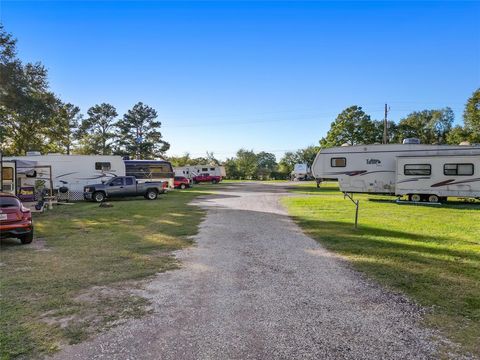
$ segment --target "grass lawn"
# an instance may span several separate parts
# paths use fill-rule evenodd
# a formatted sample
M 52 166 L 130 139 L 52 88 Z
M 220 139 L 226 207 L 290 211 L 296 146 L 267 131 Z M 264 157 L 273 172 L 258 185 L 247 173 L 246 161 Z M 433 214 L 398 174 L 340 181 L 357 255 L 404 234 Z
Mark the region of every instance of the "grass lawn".
M 17 357 L 28 358 L 54 352 L 63 344 L 83 341 L 93 333 L 112 326 L 125 318 L 143 316 L 148 310 L 148 301 L 133 291 L 140 286 L 138 281 L 160 272 L 178 267 L 178 263 L 168 253 L 192 244 L 188 237 L 195 234 L 205 212 L 197 207 L 187 205 L 193 198 L 217 187 L 206 185 L 183 191 L 177 191 L 161 196 L 157 201 L 148 201 L 140 198 L 112 201 L 113 208 L 101 208 L 95 203 L 80 202 L 73 205 L 58 206 L 43 214 L 34 214 L 36 240 L 32 245 L 22 246 L 14 240 L 3 240 L 1 244 L 0 264 L 0 359 L 8 359 Z
M 427 324 L 443 331 L 448 337 L 462 345 L 464 349 L 480 356 L 480 203 L 472 204 L 456 202 L 438 206 L 403 205 L 395 204 L 392 197 L 354 195 L 360 200 L 359 227 L 356 231 L 353 226 L 355 207 L 348 199 L 344 200 L 335 183 L 323 185 L 317 190 L 314 183 L 302 183 L 292 188 L 293 193 L 310 195 L 282 199 L 290 213 L 307 234 L 318 240 L 326 247 L 344 256 L 358 269 L 368 274 L 389 288 L 406 293 L 417 302 L 431 309 L 425 320 Z

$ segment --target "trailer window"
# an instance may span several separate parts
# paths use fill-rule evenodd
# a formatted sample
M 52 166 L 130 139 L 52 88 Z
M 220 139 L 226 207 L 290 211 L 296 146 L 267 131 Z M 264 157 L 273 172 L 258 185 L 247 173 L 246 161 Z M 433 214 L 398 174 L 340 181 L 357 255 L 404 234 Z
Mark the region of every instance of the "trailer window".
M 96 162 L 95 165 L 95 170 L 108 171 L 112 170 L 111 169 L 111 163 L 109 162 Z
M 13 174 L 13 168 L 11 167 L 3 167 L 2 170 L 2 179 L 4 180 L 8 180 L 12 181 L 14 177 Z
M 215 171 L 215 168 L 210 168 L 210 171 Z
M 429 164 L 406 164 L 404 167 L 404 175 L 431 175 L 431 165 Z
M 444 175 L 466 176 L 470 176 L 474 174 L 474 165 L 472 164 L 445 164 L 444 167 Z
M 202 168 L 202 171 L 208 171 L 208 168 Z
M 346 158 L 342 158 L 344 157 L 340 158 L 331 158 L 331 167 L 346 167 Z

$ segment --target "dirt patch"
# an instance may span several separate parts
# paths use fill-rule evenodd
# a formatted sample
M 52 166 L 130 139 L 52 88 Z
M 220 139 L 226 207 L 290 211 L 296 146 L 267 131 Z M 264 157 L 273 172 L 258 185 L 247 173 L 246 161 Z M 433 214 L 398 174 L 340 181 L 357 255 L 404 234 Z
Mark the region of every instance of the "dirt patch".
M 87 339 L 94 333 L 120 325 L 130 318 L 137 318 L 145 315 L 153 311 L 149 301 L 142 296 L 143 282 L 129 282 L 115 285 L 111 287 L 105 286 L 95 286 L 74 296 L 72 304 L 68 307 L 64 307 L 60 309 L 47 312 L 41 315 L 41 320 L 51 326 L 59 328 L 69 340 L 70 344 L 78 343 Z
M 48 248 L 47 245 L 46 240 L 43 238 L 36 238 L 31 244 L 27 245 L 28 247 L 37 251 L 52 251 L 52 249 Z

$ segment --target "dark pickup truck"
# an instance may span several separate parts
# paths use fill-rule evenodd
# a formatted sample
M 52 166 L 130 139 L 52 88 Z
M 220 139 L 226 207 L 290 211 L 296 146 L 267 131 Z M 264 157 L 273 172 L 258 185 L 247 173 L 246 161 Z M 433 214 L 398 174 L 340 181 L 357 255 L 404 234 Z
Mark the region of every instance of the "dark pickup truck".
M 134 176 L 118 176 L 120 177 L 115 177 L 105 183 L 90 185 L 84 187 L 84 200 L 92 200 L 97 202 L 101 202 L 108 198 L 142 196 L 149 200 L 155 200 L 159 194 L 164 193 L 165 189 L 168 184 L 165 182 L 151 182 L 139 183 Z

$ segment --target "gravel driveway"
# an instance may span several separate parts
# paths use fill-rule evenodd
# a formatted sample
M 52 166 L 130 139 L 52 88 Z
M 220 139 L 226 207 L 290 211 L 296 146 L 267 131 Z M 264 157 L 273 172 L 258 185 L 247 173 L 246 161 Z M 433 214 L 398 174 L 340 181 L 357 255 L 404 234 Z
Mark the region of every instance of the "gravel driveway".
M 281 186 L 250 183 L 226 186 L 218 194 L 196 200 L 196 204 L 209 210 L 196 238 L 197 245 L 178 254 L 184 265 L 180 270 L 161 274 L 149 284 L 146 290 L 154 305 L 154 313 L 142 319 L 130 321 L 101 335 L 89 342 L 69 347 L 55 357 L 59 359 L 424 359 L 435 358 L 436 345 L 430 340 L 431 334 L 417 323 L 420 318 L 419 311 L 401 296 L 392 294 L 350 269 L 348 265 L 324 249 L 316 242 L 305 235 L 288 217 L 278 201 L 286 192 Z

